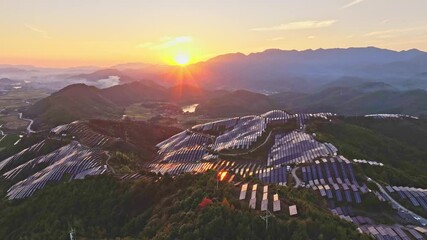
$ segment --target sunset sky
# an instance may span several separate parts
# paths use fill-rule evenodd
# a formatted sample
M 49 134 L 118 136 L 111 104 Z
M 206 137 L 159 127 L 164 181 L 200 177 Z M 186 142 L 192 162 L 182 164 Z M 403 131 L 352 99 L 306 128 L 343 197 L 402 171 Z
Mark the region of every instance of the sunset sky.
M 373 46 L 398 50 L 416 48 L 427 51 L 427 0 L 252 0 L 76 0 L 0 0 L 0 64 L 29 64 L 39 66 L 52 66 L 56 67 L 90 65 L 107 66 L 120 63 L 141 62 L 160 64 L 175 64 L 177 56 L 188 56 L 190 62 L 197 62 L 221 54 L 233 52 L 247 53 L 261 51 L 269 48 L 292 49 L 310 49 L 361 46 Z

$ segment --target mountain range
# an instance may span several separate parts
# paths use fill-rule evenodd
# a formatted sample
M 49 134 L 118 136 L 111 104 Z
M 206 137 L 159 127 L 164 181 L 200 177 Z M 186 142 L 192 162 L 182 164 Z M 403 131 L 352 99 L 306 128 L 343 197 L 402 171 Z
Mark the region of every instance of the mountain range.
M 24 66 L 0 66 L 0 77 L 21 78 L 38 75 L 30 78 L 40 83 L 50 80 L 58 83 L 58 87 L 63 86 L 57 82 L 66 80 L 70 84 L 80 82 L 93 85 L 98 81 L 114 76 L 119 78 L 118 83 L 128 83 L 133 81 L 150 80 L 165 86 L 171 86 L 184 83 L 196 85 L 208 89 L 218 89 L 235 90 L 244 89 L 259 92 L 281 92 L 286 91 L 309 92 L 318 90 L 323 85 L 345 78 L 365 79 L 374 82 L 384 82 L 400 90 L 423 89 L 427 88 L 427 53 L 419 50 L 395 51 L 371 47 L 362 48 L 306 50 L 302 51 L 291 50 L 269 49 L 262 52 L 248 54 L 234 53 L 221 55 L 202 62 L 189 65 L 184 68 L 178 66 L 132 63 L 115 65 L 104 69 L 88 67 L 61 69 L 47 69 Z M 20 75 L 16 75 L 18 71 Z
M 370 79 L 371 81 L 388 83 L 402 89 L 425 88 L 426 84 L 427 53 L 418 50 L 396 51 L 370 47 L 366 48 L 330 49 L 305 50 L 305 51 L 270 49 L 262 52 L 247 54 L 237 53 L 221 55 L 208 60 L 187 66 L 185 70 L 192 74 L 187 76 L 187 81 L 195 81 L 201 86 L 212 89 L 246 89 L 254 91 L 297 91 L 306 92 L 316 90 L 321 86 L 344 77 L 349 77 L 365 79 Z M 174 85 L 177 80 L 173 73 L 180 67 L 172 66 L 129 64 L 116 66 L 116 76 L 123 76 L 123 82 L 127 82 L 130 77 L 134 80 L 149 79 L 165 85 Z
M 38 102 L 25 112 L 28 117 L 35 119 L 35 126 L 51 126 L 76 120 L 95 117 L 112 118 L 120 118 L 124 113 L 124 109 L 131 104 L 148 101 L 157 101 L 194 104 L 199 103 L 195 113 L 216 117 L 261 113 L 273 109 L 283 109 L 293 112 L 330 112 L 347 115 L 354 115 L 380 113 L 401 113 L 422 116 L 427 114 L 427 53 L 417 50 L 395 51 L 369 47 L 368 48 L 326 49 L 299 51 L 292 51 L 273 49 L 247 55 L 240 53 L 221 55 L 204 62 L 194 64 L 184 67 L 133 63 L 118 65 L 90 72 L 87 67 L 82 74 L 68 75 L 66 81 L 82 81 L 86 84 L 71 85 Z M 119 85 L 103 88 L 93 83 L 102 82 L 106 85 Z M 77 69 L 67 70 L 74 73 Z

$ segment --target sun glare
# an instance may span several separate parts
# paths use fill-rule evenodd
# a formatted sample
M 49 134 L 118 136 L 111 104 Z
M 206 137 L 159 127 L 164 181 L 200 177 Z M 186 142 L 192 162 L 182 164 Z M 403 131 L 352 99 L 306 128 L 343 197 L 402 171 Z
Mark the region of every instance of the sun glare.
M 182 53 L 175 56 L 175 62 L 179 65 L 184 66 L 188 64 L 190 60 L 189 55 L 185 53 Z

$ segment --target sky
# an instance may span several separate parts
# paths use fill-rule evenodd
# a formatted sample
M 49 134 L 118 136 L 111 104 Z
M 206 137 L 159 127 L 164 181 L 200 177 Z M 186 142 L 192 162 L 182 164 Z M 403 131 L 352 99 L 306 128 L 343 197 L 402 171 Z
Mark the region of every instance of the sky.
M 301 50 L 323 48 L 340 48 L 373 46 L 396 50 L 405 50 L 415 48 L 427 51 L 427 0 L 421 0 L 0 0 L 0 64 L 26 64 L 38 66 L 60 67 L 81 66 L 110 66 L 121 63 L 140 62 L 156 64 L 177 64 L 181 61 L 199 62 L 221 54 L 239 52 L 246 53 L 257 52 L 272 48 Z

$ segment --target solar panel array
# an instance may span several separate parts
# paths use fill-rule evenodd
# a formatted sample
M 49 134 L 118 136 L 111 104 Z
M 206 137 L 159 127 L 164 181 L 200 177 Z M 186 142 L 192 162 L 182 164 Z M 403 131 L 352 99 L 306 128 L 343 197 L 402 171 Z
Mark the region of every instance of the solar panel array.
M 244 177 L 249 176 L 255 176 L 265 183 L 274 183 L 282 185 L 285 185 L 287 182 L 288 175 L 286 167 L 264 167 L 258 164 L 249 161 L 246 163 L 237 162 L 225 160 L 214 160 L 216 161 L 204 162 L 194 162 L 172 163 L 163 163 L 159 162 L 150 164 L 149 167 L 153 172 L 163 174 L 178 175 L 184 173 L 201 173 L 209 170 L 222 171 L 226 171 L 234 173 Z
M 427 189 L 416 188 L 412 187 L 394 186 L 386 186 L 387 191 L 391 193 L 397 193 L 402 200 L 407 200 L 415 207 L 421 207 L 426 213 L 427 211 Z
M 374 222 L 371 218 L 363 216 L 357 215 L 354 212 L 352 207 L 350 206 L 341 206 L 343 207 L 338 207 L 330 209 L 333 214 L 338 216 L 342 219 L 347 220 L 345 221 L 351 222 L 359 226 L 368 224 L 372 225 L 375 223 Z
M 326 143 L 321 143 L 315 140 L 311 135 L 298 131 L 294 131 L 288 134 L 279 134 L 275 136 L 275 142 L 273 146 L 270 150 L 268 155 L 267 164 L 269 166 L 275 166 L 285 164 L 296 164 L 300 163 L 309 162 L 320 157 L 331 156 L 336 156 L 337 150 L 332 144 Z
M 46 141 L 44 140 L 40 142 L 29 147 L 24 149 L 18 153 L 11 156 L 1 161 L 0 162 L 0 173 L 3 172 L 9 168 L 21 163 L 26 156 L 30 156 L 35 155 L 43 149 L 46 145 Z
M 101 151 L 92 150 L 82 146 L 78 142 L 73 142 L 65 146 L 46 155 L 40 156 L 28 161 L 9 171 L 3 174 L 2 177 L 8 180 L 15 181 L 19 181 L 8 189 L 6 197 L 10 199 L 17 199 L 29 197 L 38 190 L 43 188 L 49 181 L 60 181 L 64 174 L 70 175 L 72 179 L 81 179 L 89 175 L 96 175 L 101 174 L 107 171 L 107 167 L 102 164 L 102 160 L 105 160 L 106 155 Z
M 185 131 L 180 133 L 179 133 L 155 146 L 159 148 L 158 152 L 160 161 L 166 163 L 176 163 L 189 162 L 194 163 L 201 160 L 205 156 L 209 153 L 206 151 L 205 146 L 212 142 L 211 138 L 209 136 L 198 133 L 194 133 L 189 131 Z
M 220 131 L 229 130 L 236 125 L 239 119 L 239 118 L 235 117 L 237 118 L 230 118 L 207 123 L 203 124 L 196 125 L 192 127 L 192 130 L 197 131 L 207 132 L 210 131 Z
M 369 114 L 371 115 L 366 115 L 364 116 L 368 118 L 381 119 L 401 119 L 405 118 L 416 119 L 420 119 L 417 117 L 408 115 L 400 114 Z
M 213 168 L 212 167 L 213 163 L 209 162 L 187 162 L 183 163 L 153 163 L 149 165 L 150 170 L 153 172 L 162 174 L 177 175 L 185 173 L 201 173 Z
M 299 114 L 294 114 L 293 117 L 297 119 L 297 122 L 300 128 L 304 128 L 303 127 L 306 123 L 307 120 L 315 118 L 326 119 L 324 120 L 331 118 L 329 117 L 335 116 L 335 114 L 329 113 L 303 113 Z
M 380 167 L 384 166 L 384 164 L 379 162 L 373 161 L 363 160 L 357 159 L 353 159 L 353 162 L 361 164 L 368 164 L 372 166 L 382 166 Z
M 231 130 L 224 133 L 220 135 L 216 138 L 215 142 L 212 146 L 213 151 L 220 151 L 226 149 L 249 149 L 253 143 L 255 143 L 258 139 L 265 131 L 267 124 L 265 118 L 258 116 L 247 116 L 239 119 L 237 123 Z
M 287 168 L 286 166 L 280 167 L 281 166 L 277 167 L 269 168 L 264 168 L 261 170 L 259 172 L 256 176 L 263 182 L 268 184 L 273 183 L 281 185 L 286 185 L 288 176 Z
M 385 239 L 400 240 L 409 240 L 414 239 L 421 240 L 425 239 L 420 233 L 413 229 L 409 228 L 399 225 L 394 225 L 390 226 L 386 225 L 363 225 L 359 227 L 363 233 L 365 233 L 372 236 L 376 239 L 381 240 Z
M 269 188 L 267 184 L 263 186 L 258 184 L 247 183 L 243 183 L 238 194 L 239 195 L 238 199 L 241 201 L 249 200 L 249 205 L 248 203 L 250 209 L 257 209 L 261 211 L 266 211 L 270 206 L 270 211 L 277 212 L 281 211 L 281 201 L 278 194 L 269 194 Z M 258 192 L 263 198 L 257 198 Z M 271 200 L 272 204 L 268 204 Z
M 203 172 L 210 169 L 217 170 L 226 170 L 242 176 L 256 176 L 266 183 L 275 183 L 283 185 L 287 183 L 288 174 L 286 166 L 288 164 L 310 161 L 319 157 L 335 155 L 337 150 L 333 145 L 320 143 L 315 140 L 311 135 L 299 132 L 293 132 L 289 134 L 276 136 L 276 143 L 270 152 L 267 166 L 251 160 L 237 162 L 224 160 L 218 160 L 217 152 L 224 150 L 243 149 L 249 149 L 266 131 L 268 124 L 275 123 L 285 124 L 289 119 L 298 118 L 302 122 L 312 118 L 327 118 L 334 115 L 328 113 L 310 114 L 299 114 L 291 115 L 281 110 L 274 110 L 259 116 L 252 115 L 238 118 L 230 118 L 194 126 L 190 129 L 177 134 L 156 145 L 158 149 L 158 157 L 149 166 L 153 172 L 165 174 L 166 173 L 174 175 L 189 172 Z
M 338 216 L 342 219 L 349 222 L 353 223 L 358 226 L 360 230 L 364 233 L 372 236 L 376 239 L 382 240 L 387 239 L 400 239 L 404 240 L 417 239 L 425 239 L 420 233 L 413 229 L 398 224 L 389 226 L 385 225 L 376 225 L 374 221 L 371 218 L 357 215 L 354 213 L 352 207 L 347 206 L 332 208 L 331 211 L 333 214 Z
M 261 115 L 261 117 L 265 118 L 268 124 L 269 123 L 275 121 L 277 121 L 285 123 L 290 119 L 293 118 L 293 115 L 291 115 L 282 110 L 273 110 L 271 111 L 270 111 Z
M 91 129 L 86 122 L 82 121 L 76 121 L 69 124 L 61 125 L 51 129 L 51 133 L 60 136 L 70 136 L 77 140 L 81 143 L 86 146 L 93 147 L 101 147 L 112 143 L 118 140 L 117 138 L 110 137 L 96 132 Z
M 366 185 L 361 186 L 357 181 L 353 172 L 352 163 L 348 160 L 341 156 L 336 157 L 323 158 L 301 168 L 303 180 L 305 184 L 320 192 L 320 195 L 329 199 L 334 199 L 339 202 L 343 202 L 344 201 L 349 202 L 362 203 L 361 194 L 369 192 Z

